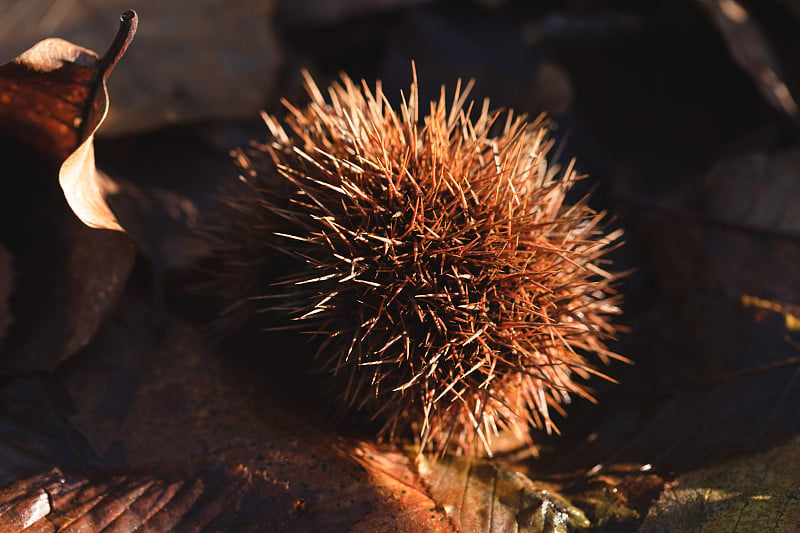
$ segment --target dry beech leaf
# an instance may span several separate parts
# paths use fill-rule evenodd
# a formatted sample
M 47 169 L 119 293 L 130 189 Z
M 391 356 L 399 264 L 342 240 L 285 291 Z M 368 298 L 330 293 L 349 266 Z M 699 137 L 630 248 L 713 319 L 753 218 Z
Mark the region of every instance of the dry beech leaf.
M 91 227 L 121 230 L 119 225 L 105 202 L 105 196 L 115 188 L 112 181 L 94 168 L 93 136 L 108 112 L 107 78 L 114 66 L 125 52 L 136 31 L 137 15 L 129 10 L 121 18 L 121 27 L 112 45 L 104 57 L 100 58 L 92 51 L 60 39 L 53 38 L 42 41 L 0 68 L 0 86 L 4 134 L 15 134 L 20 130 L 41 153 L 64 161 L 58 177 L 69 205 L 82 221 Z
M 425 455 L 420 455 L 417 462 L 422 481 L 427 487 L 434 501 L 445 510 L 458 531 L 481 533 L 516 531 L 527 533 L 566 533 L 570 527 L 584 528 L 591 525 L 581 510 L 573 506 L 561 496 L 532 481 L 524 475 L 484 461 L 469 458 L 448 456 L 438 459 Z
M 14 322 L 9 329 L 0 368 L 3 373 L 50 369 L 88 342 L 122 290 L 133 265 L 134 252 L 128 238 L 116 231 L 94 230 L 81 223 L 67 207 L 67 203 L 87 225 L 97 228 L 121 229 L 105 201 L 105 195 L 114 190 L 114 184 L 94 167 L 92 135 L 102 121 L 108 106 L 105 78 L 126 49 L 136 28 L 136 14 L 129 12 L 122 16 L 120 29 L 108 53 L 102 59 L 89 50 L 60 39 L 44 40 L 0 68 L 0 144 L 4 165 L 0 196 L 4 202 L 0 226 L 0 241 L 12 255 L 15 272 L 19 273 L 11 305 Z
M 734 60 L 753 78 L 765 99 L 774 107 L 796 120 L 800 119 L 797 103 L 782 78 L 779 66 L 768 40 L 757 23 L 741 3 L 736 0 L 696 0 L 709 14 L 711 19 L 724 39 Z
M 692 472 L 679 477 L 662 495 L 651 509 L 640 531 L 648 533 L 680 531 L 701 531 L 711 533 L 725 533 L 762 531 L 785 532 L 797 531 L 800 520 L 800 493 L 797 482 L 800 477 L 800 440 L 796 437 L 784 445 L 754 456 L 733 460 L 717 466 Z
M 0 383 L 0 525 L 13 532 L 27 524 L 31 531 L 72 530 L 97 531 L 105 527 L 121 531 L 385 531 L 454 531 L 448 519 L 423 492 L 410 462 L 396 454 L 339 438 L 294 411 L 292 398 L 248 364 L 212 351 L 195 328 L 175 318 L 167 318 L 160 335 L 152 330 L 148 304 L 129 292 L 123 300 L 118 319 L 107 320 L 91 344 L 48 377 L 13 378 Z

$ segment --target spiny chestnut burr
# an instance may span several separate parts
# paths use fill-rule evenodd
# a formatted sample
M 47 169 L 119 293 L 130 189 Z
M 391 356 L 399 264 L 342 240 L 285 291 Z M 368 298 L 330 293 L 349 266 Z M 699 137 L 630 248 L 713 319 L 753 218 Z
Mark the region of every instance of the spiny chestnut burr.
M 583 381 L 599 372 L 587 357 L 622 359 L 604 344 L 616 332 L 609 319 L 619 312 L 613 283 L 617 277 L 602 266 L 604 254 L 617 242 L 621 232 L 604 233 L 601 221 L 605 215 L 591 209 L 584 198 L 568 206 L 564 197 L 578 178 L 571 165 L 562 172 L 546 163 L 550 142 L 543 119 L 529 125 L 524 118 L 467 104 L 469 89 L 458 85 L 450 105 L 443 87 L 440 99 L 421 110 L 415 80 L 396 111 L 379 85 L 356 84 L 345 76 L 324 95 L 307 74 L 306 85 L 311 102 L 301 109 L 290 105 L 284 121 L 265 115 L 270 141 L 237 153 L 247 192 L 229 196 L 224 220 L 216 235 L 228 260 L 227 279 L 244 281 L 241 269 L 271 263 L 280 251 L 294 262 L 289 275 L 246 288 L 264 309 L 285 315 L 281 327 L 303 329 L 319 338 L 315 359 L 318 368 L 335 376 L 342 410 L 363 412 L 382 423 L 379 437 L 394 441 L 413 432 L 423 449 L 492 454 L 492 437 L 504 429 L 528 439 L 530 425 L 552 431 L 551 409 L 561 413 L 573 395 L 592 399 Z

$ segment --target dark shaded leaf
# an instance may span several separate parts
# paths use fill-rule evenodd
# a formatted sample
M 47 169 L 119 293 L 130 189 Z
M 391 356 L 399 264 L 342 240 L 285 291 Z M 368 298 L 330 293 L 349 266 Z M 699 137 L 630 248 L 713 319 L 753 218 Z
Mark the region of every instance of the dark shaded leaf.
M 694 0 L 709 13 L 710 18 L 724 38 L 733 58 L 755 81 L 765 99 L 774 107 L 795 120 L 800 120 L 800 112 L 796 101 L 782 77 L 781 69 L 776 59 L 768 38 L 744 6 L 736 0 Z
M 569 425 L 583 426 L 566 454 L 557 442 L 545 463 L 548 471 L 577 467 L 601 474 L 618 464 L 652 465 L 662 472 L 684 472 L 708 462 L 720 461 L 735 453 L 754 453 L 800 431 L 800 419 L 796 416 L 800 390 L 797 378 L 800 361 L 793 327 L 800 295 L 796 264 L 800 261 L 798 206 L 798 149 L 794 146 L 778 151 L 754 151 L 721 159 L 684 195 L 694 200 L 692 210 L 688 200 L 673 206 L 655 202 L 648 204 L 645 220 L 652 272 L 664 296 L 650 303 L 648 311 L 634 318 L 632 332 L 621 352 L 634 358 L 638 367 L 613 373 L 623 383 L 600 398 L 600 410 L 590 409 L 582 420 L 568 420 Z
M 800 147 L 794 146 L 788 149 L 773 152 L 757 151 L 719 160 L 705 177 L 703 185 L 708 217 L 728 225 L 728 230 L 707 232 L 708 257 L 724 289 L 735 298 L 748 295 L 800 305 L 800 275 L 796 267 L 800 258 Z
M 798 348 L 785 339 L 785 327 L 781 315 L 775 315 L 756 321 L 758 311 L 737 309 L 736 303 L 722 299 L 716 294 L 694 295 L 672 304 L 663 303 L 636 322 L 636 339 L 630 339 L 627 353 L 646 353 L 638 368 L 616 373 L 622 383 L 599 396 L 599 408 L 586 409 L 582 416 L 570 417 L 563 430 L 569 437 L 547 442 L 542 469 L 551 472 L 582 470 L 601 475 L 620 464 L 656 469 L 655 473 L 682 472 L 728 458 L 731 454 L 756 452 L 800 431 L 800 418 L 796 415 L 800 392 Z
M 216 205 L 221 184 L 236 173 L 235 164 L 229 153 L 232 147 L 219 147 L 202 138 L 196 131 L 204 128 L 199 125 L 195 128 L 175 128 L 146 135 L 121 139 L 115 144 L 107 141 L 101 144 L 101 166 L 114 176 L 120 187 L 109 199 L 110 206 L 141 253 L 150 259 L 155 271 L 186 269 L 206 254 L 207 243 L 198 230 L 208 214 Z M 248 131 L 247 139 L 258 134 Z
M 66 417 L 70 407 L 69 399 L 59 387 L 40 377 L 5 379 L 0 388 L 0 488 L 15 480 L 28 478 L 49 471 L 56 465 L 67 470 L 88 472 L 96 463 L 93 453 L 84 440 L 68 423 Z

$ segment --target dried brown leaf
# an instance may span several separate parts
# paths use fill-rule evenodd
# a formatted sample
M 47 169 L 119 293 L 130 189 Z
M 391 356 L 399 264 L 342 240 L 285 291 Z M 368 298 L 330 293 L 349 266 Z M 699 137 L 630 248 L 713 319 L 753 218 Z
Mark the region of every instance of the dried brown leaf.
M 687 189 L 669 205 L 657 202 L 633 200 L 647 211 L 648 242 L 658 243 L 652 249 L 655 272 L 666 293 L 674 295 L 723 289 L 732 300 L 738 300 L 744 295 L 787 304 L 786 311 L 793 314 L 792 305 L 800 304 L 800 279 L 795 268 L 800 256 L 797 240 L 800 235 L 800 171 L 800 146 L 779 150 L 754 150 L 722 158 L 717 161 L 695 187 Z M 691 203 L 696 205 L 691 208 L 680 207 Z
M 90 227 L 121 230 L 119 225 L 104 200 L 105 195 L 114 190 L 113 182 L 94 167 L 93 135 L 104 119 L 108 109 L 106 80 L 114 66 L 125 52 L 136 31 L 137 15 L 130 11 L 122 15 L 120 31 L 106 55 L 101 59 L 92 51 L 63 40 L 52 38 L 40 42 L 10 62 L 0 67 L 0 91 L 3 96 L 0 111 L 3 117 L 3 131 L 16 134 L 20 130 L 42 154 L 63 161 L 59 177 L 67 201 L 78 217 Z
M 17 284 L 11 311 L 15 320 L 9 331 L 7 349 L 0 367 L 1 372 L 11 372 L 50 369 L 88 342 L 122 290 L 133 263 L 133 249 L 126 237 L 115 232 L 92 230 L 81 224 L 67 208 L 63 198 L 86 225 L 96 228 L 121 229 L 104 198 L 115 185 L 94 166 L 92 135 L 102 121 L 108 106 L 105 79 L 126 48 L 135 31 L 136 17 L 132 11 L 123 15 L 120 30 L 108 53 L 102 59 L 89 50 L 60 39 L 46 39 L 0 68 L 0 132 L 4 157 L 4 205 L 1 239 L 13 256 L 16 272 L 25 272 Z M 56 169 L 63 163 L 59 179 L 64 192 L 56 192 Z
M 531 533 L 566 533 L 570 527 L 586 528 L 590 525 L 582 511 L 555 492 L 535 483 L 524 475 L 487 462 L 468 458 L 448 456 L 438 459 L 425 455 L 420 455 L 418 461 L 419 472 L 433 499 L 439 506 L 443 507 L 458 531 L 481 533 L 515 531 Z
M 218 531 L 288 531 L 303 527 L 303 520 L 283 483 L 271 479 L 266 471 L 251 471 L 245 467 L 225 469 L 219 466 L 198 465 L 191 471 L 166 467 L 156 471 L 94 476 L 66 474 L 57 469 L 18 481 L 0 490 L 0 499 L 5 502 L 6 510 L 0 509 L 0 530 L 7 531 L 62 531 L 144 531 L 148 532 L 213 530 Z

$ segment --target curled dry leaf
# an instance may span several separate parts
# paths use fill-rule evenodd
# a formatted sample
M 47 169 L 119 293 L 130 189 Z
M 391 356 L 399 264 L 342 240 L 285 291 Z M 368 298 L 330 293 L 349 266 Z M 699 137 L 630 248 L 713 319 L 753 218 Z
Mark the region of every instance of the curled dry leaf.
M 104 196 L 115 189 L 113 182 L 94 167 L 93 135 L 102 122 L 108 110 L 107 78 L 114 66 L 126 50 L 136 31 L 138 17 L 132 10 L 122 15 L 120 29 L 107 54 L 100 59 L 94 52 L 60 39 L 47 39 L 38 43 L 12 61 L 0 67 L 0 114 L 2 118 L 0 129 L 7 136 L 15 135 L 30 143 L 39 154 L 63 161 L 58 178 L 70 207 L 88 226 L 98 228 L 121 229 L 104 200 Z
M 114 66 L 126 51 L 136 31 L 138 20 L 134 11 L 128 11 L 121 16 L 121 28 L 105 56 L 93 62 L 90 82 L 83 88 L 86 92 L 83 113 L 74 123 L 80 144 L 65 160 L 60 169 L 59 180 L 69 205 L 78 217 L 89 227 L 122 230 L 106 201 L 106 197 L 117 190 L 116 185 L 101 171 L 95 168 L 93 140 L 93 136 L 105 117 L 108 110 L 108 98 L 106 84 L 107 78 Z
M 423 483 L 427 486 L 434 501 L 445 510 L 458 531 L 464 532 L 485 533 L 516 531 L 527 533 L 566 533 L 571 528 L 585 528 L 591 524 L 581 510 L 573 506 L 564 498 L 555 492 L 535 483 L 524 475 L 484 461 L 467 458 L 448 456 L 439 459 L 423 454 L 418 457 L 418 469 Z
M 117 232 L 93 230 L 80 223 L 68 209 L 64 199 L 83 222 L 92 228 L 121 229 L 104 198 L 116 188 L 110 179 L 95 168 L 92 137 L 104 118 L 108 106 L 105 79 L 124 52 L 136 29 L 136 13 L 128 12 L 123 15 L 120 30 L 107 54 L 101 58 L 91 51 L 60 39 L 44 40 L 0 68 L 0 149 L 4 156 L 4 178 L 1 184 L 4 207 L 0 224 L 0 240 L 14 257 L 15 270 L 26 274 L 19 279 L 11 309 L 15 322 L 9 330 L 8 345 L 0 366 L 2 372 L 49 369 L 87 343 L 123 287 L 133 263 L 133 249 L 125 236 Z M 64 191 L 57 190 L 56 174 Z

